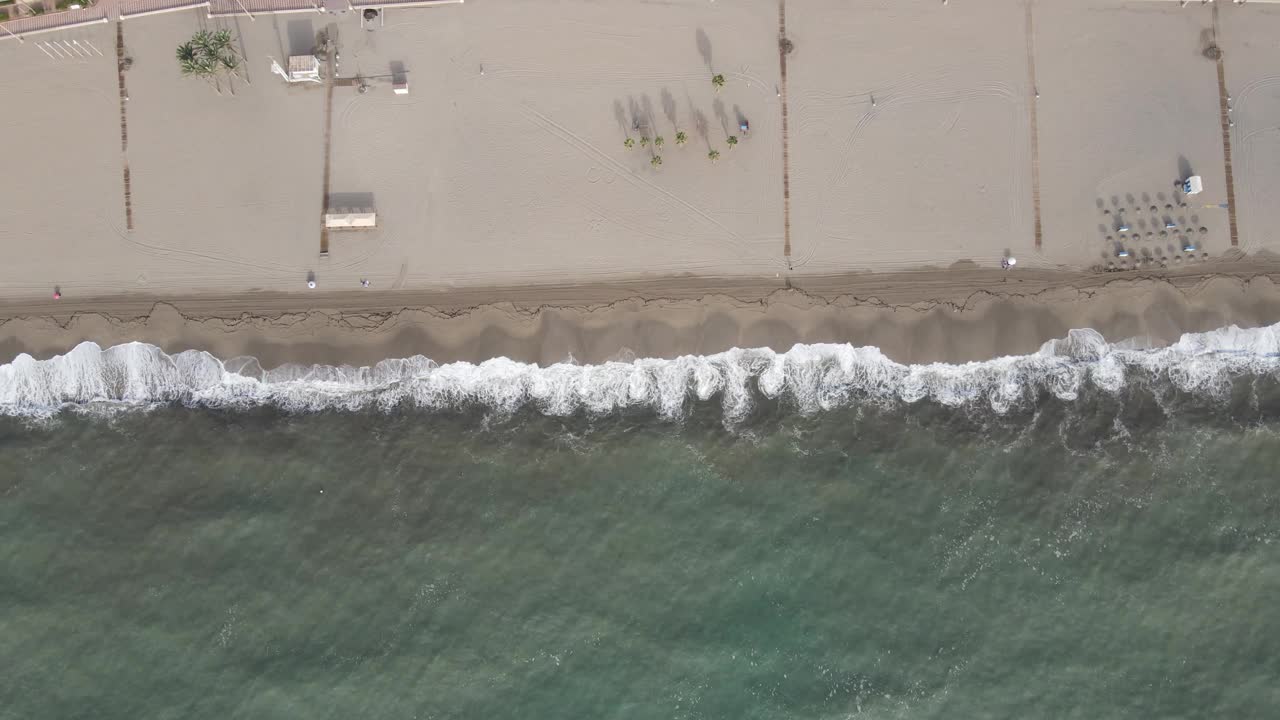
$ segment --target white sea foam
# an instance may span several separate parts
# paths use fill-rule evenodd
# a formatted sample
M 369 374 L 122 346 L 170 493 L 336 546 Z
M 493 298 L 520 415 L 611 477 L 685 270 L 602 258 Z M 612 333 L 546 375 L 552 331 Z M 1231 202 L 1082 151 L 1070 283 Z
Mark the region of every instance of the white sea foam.
M 147 407 L 162 403 L 219 408 L 244 408 L 267 405 L 290 411 L 388 409 L 404 405 L 427 409 L 451 409 L 478 406 L 502 413 L 530 407 L 549 415 L 604 414 L 625 408 L 644 408 L 670 419 L 681 417 L 695 403 L 718 400 L 728 421 L 744 416 L 758 397 L 786 400 L 808 413 L 860 402 L 933 402 L 948 406 L 982 405 L 1002 414 L 1044 392 L 1069 402 L 1087 383 L 1108 392 L 1119 392 L 1133 376 L 1164 378 L 1180 391 L 1209 395 L 1224 393 L 1235 376 L 1280 374 L 1280 326 L 1253 329 L 1228 328 L 1184 336 L 1169 347 L 1151 348 L 1138 341 L 1110 344 L 1095 330 L 1072 330 L 1066 338 L 1047 342 L 1037 353 L 962 364 L 903 365 L 886 358 L 877 348 L 832 344 L 797 345 L 783 354 L 766 349 L 735 349 L 714 355 L 583 365 L 565 363 L 544 367 L 499 358 L 476 364 L 462 362 L 440 365 L 423 356 L 383 361 L 371 367 L 289 365 L 264 371 L 253 357 L 220 360 L 205 352 L 185 351 L 170 356 L 154 346 L 135 342 L 104 349 L 86 341 L 66 354 L 42 361 L 25 354 L 0 367 L 0 414 L 47 417 L 69 407 Z

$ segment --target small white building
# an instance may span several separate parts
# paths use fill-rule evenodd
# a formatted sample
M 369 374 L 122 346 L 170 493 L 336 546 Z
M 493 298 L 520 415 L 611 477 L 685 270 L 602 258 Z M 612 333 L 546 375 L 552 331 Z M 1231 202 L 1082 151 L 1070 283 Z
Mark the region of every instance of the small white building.
M 325 227 L 331 229 L 364 229 L 376 227 L 376 212 L 362 212 L 335 210 L 326 213 L 324 219 Z
M 289 83 L 304 82 L 311 82 L 318 83 L 322 82 L 320 75 L 319 62 L 313 55 L 289 56 L 287 70 L 283 68 L 273 59 L 272 64 L 272 71 L 276 74 L 281 75 Z

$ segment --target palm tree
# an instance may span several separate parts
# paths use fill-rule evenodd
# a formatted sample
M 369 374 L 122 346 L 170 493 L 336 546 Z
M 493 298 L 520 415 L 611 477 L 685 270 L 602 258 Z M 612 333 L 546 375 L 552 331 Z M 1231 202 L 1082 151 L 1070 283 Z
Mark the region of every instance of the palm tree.
M 683 145 L 687 143 L 688 137 L 686 133 L 682 131 L 678 131 L 676 134 L 675 139 L 676 144 L 679 146 Z
M 656 136 L 653 142 L 655 150 L 659 150 L 663 147 L 665 143 L 665 139 L 661 136 Z
M 641 148 L 647 148 L 650 142 L 650 138 L 642 136 L 640 142 Z
M 192 42 L 187 42 L 177 47 L 176 56 L 179 62 L 182 74 L 201 76 L 207 74 L 206 70 L 199 55 Z
M 711 149 L 708 154 L 708 158 L 713 162 L 717 161 L 720 156 L 719 150 Z
M 220 85 L 215 78 L 221 66 L 206 55 L 200 45 L 194 40 L 181 44 L 176 51 L 176 57 L 179 62 L 181 74 L 189 76 L 200 77 L 213 85 L 215 91 L 221 94 Z
M 635 146 L 635 141 L 631 138 L 627 137 L 624 141 L 624 145 L 627 149 L 631 149 Z
M 202 78 L 212 83 L 216 90 L 220 91 L 218 80 L 222 74 L 233 75 L 239 78 L 242 59 L 234 48 L 234 41 L 230 31 L 224 29 L 215 31 L 203 30 L 196 32 L 190 40 L 178 46 L 175 52 L 182 74 Z
M 715 74 L 712 79 L 712 83 L 715 87 L 717 91 L 723 88 L 725 84 L 725 79 L 723 74 Z
M 238 76 L 238 71 L 240 66 L 240 62 L 239 58 L 233 55 L 228 54 L 219 56 L 218 61 L 221 69 L 231 74 Z
M 654 155 L 651 159 L 651 165 L 655 167 L 662 165 L 662 158 L 658 155 Z
M 729 136 L 727 139 L 727 143 L 731 149 L 738 144 L 738 138 L 735 136 Z

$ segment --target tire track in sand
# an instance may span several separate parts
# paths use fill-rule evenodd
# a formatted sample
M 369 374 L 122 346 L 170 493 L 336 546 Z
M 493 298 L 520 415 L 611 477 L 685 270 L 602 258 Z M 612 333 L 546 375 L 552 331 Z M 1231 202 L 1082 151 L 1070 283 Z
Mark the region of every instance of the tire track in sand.
M 1258 151 L 1250 152 L 1249 149 L 1257 137 L 1280 132 L 1280 126 L 1268 126 L 1251 131 L 1238 138 L 1238 143 L 1246 150 L 1239 157 L 1240 173 L 1245 180 L 1241 202 L 1247 201 L 1250 206 L 1245 214 L 1251 216 L 1261 212 L 1261 208 L 1269 207 L 1270 198 L 1268 194 L 1259 192 L 1258 188 L 1268 188 L 1270 184 L 1265 174 L 1259 172 L 1255 159 L 1258 155 Z M 1259 90 L 1273 90 L 1276 85 L 1280 85 L 1280 76 L 1268 76 L 1247 85 L 1234 96 L 1233 107 L 1237 114 L 1247 118 L 1248 114 L 1243 112 L 1252 96 Z M 1252 238 L 1258 236 L 1256 232 L 1245 238 L 1247 247 L 1253 247 Z M 1249 232 L 1249 226 L 1247 222 L 1244 231 Z

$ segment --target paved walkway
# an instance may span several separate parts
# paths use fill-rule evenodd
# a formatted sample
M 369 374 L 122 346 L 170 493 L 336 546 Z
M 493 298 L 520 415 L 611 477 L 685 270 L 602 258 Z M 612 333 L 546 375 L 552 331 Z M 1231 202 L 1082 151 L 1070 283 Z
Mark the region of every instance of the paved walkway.
M 92 6 L 79 9 L 45 13 L 0 23 L 0 39 L 21 39 L 24 35 L 74 27 L 90 23 L 105 22 L 197 7 L 207 7 L 210 17 L 221 16 L 305 12 L 323 12 L 325 5 L 324 0 L 100 0 Z M 393 6 L 400 7 L 424 7 L 460 3 L 464 0 L 341 0 L 342 4 L 353 9 Z
M 785 12 L 785 0 L 779 0 L 779 30 L 778 41 L 779 47 L 780 81 L 778 93 L 781 107 L 782 127 L 783 181 L 784 239 L 783 255 L 789 269 L 791 269 L 791 257 L 792 251 L 790 227 L 790 188 L 789 165 L 789 144 L 787 90 L 787 55 L 789 51 L 789 40 L 786 35 Z
M 19 38 L 26 34 L 43 32 L 93 23 L 103 23 L 108 21 L 107 12 L 109 3 L 114 10 L 115 0 L 102 0 L 96 5 L 79 9 L 54 12 L 47 12 L 0 23 L 0 40 Z

